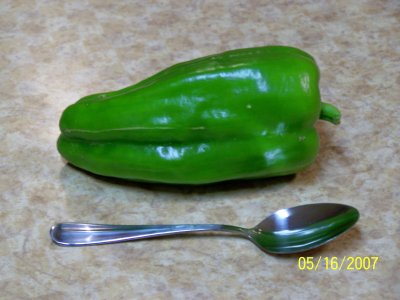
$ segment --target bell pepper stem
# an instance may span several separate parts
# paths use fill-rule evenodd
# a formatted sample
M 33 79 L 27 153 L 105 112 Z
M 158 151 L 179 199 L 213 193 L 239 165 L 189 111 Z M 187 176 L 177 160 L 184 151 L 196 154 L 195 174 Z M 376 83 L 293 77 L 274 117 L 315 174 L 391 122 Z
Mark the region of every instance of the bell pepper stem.
M 337 108 L 333 105 L 328 103 L 322 102 L 320 116 L 319 118 L 322 120 L 328 121 L 336 125 L 340 123 L 341 115 L 341 114 L 338 108 Z

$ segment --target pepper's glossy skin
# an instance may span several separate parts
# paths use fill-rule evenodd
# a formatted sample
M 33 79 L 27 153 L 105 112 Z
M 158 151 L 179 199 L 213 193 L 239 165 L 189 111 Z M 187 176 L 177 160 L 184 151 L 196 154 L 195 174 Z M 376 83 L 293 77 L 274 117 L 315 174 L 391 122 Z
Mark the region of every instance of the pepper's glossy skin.
M 296 48 L 280 46 L 267 46 L 257 48 L 239 49 L 205 57 L 172 66 L 137 84 L 118 91 L 87 96 L 67 108 L 62 115 L 60 122 L 61 135 L 58 141 L 58 150 L 64 158 L 74 165 L 97 174 L 142 181 L 188 184 L 201 184 L 241 178 L 256 178 L 292 174 L 309 166 L 315 159 L 319 146 L 319 140 L 314 124 L 319 118 L 339 124 L 340 112 L 330 104 L 321 103 L 318 85 L 319 75 L 317 64 L 310 55 Z

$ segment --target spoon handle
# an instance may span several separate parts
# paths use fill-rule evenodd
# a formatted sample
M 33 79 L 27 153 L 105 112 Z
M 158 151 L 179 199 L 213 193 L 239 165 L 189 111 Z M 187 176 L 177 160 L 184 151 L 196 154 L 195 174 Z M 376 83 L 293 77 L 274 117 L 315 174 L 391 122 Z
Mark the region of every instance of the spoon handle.
M 53 242 L 61 246 L 81 246 L 116 243 L 142 239 L 153 238 L 162 236 L 175 235 L 198 232 L 224 232 L 232 234 L 245 236 L 246 229 L 239 227 L 229 225 L 217 224 L 190 224 L 168 225 L 116 225 L 100 224 L 78 223 L 59 223 L 52 227 L 50 231 L 50 235 Z

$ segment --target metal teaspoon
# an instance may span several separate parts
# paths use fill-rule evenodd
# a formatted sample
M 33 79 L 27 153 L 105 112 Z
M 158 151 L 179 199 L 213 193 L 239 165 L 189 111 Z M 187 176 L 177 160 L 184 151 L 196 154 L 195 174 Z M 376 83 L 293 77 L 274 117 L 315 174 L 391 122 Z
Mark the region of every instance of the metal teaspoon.
M 245 228 L 220 224 L 192 224 L 170 225 L 118 225 L 75 223 L 60 223 L 53 226 L 50 231 L 50 235 L 53 242 L 61 246 L 81 246 L 116 243 L 163 236 L 185 234 L 199 232 L 208 233 L 213 232 L 230 234 L 247 238 L 262 250 L 266 252 L 281 254 L 286 254 L 304 251 L 320 246 L 332 240 L 355 224 L 359 217 L 359 211 L 353 207 L 341 204 L 327 203 L 319 203 L 298 206 L 279 210 L 266 218 L 256 226 L 252 228 Z

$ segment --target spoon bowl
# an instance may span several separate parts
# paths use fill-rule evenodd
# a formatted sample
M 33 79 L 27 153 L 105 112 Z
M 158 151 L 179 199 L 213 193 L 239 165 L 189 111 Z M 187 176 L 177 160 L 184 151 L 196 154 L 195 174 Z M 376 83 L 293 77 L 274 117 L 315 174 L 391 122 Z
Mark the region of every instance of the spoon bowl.
M 298 206 L 277 211 L 252 228 L 244 228 L 230 225 L 218 224 L 145 225 L 116 225 L 81 223 L 60 223 L 53 226 L 50 231 L 50 235 L 53 242 L 61 246 L 82 246 L 117 243 L 162 236 L 186 234 L 199 232 L 208 233 L 227 233 L 247 238 L 262 250 L 266 252 L 280 254 L 287 254 L 305 251 L 318 247 L 332 240 L 352 227 L 358 221 L 359 213 L 357 209 L 347 205 L 331 203 L 319 203 Z
M 310 204 L 279 210 L 266 218 L 256 226 L 249 230 L 249 239 L 263 250 L 268 252 L 280 254 L 286 254 L 306 251 L 324 244 L 330 241 L 347 230 L 356 223 L 359 217 L 359 212 L 353 207 L 341 204 L 329 203 L 321 204 Z

